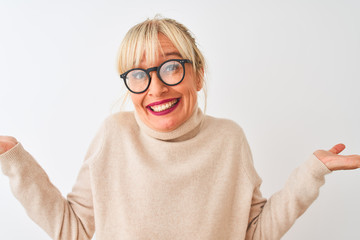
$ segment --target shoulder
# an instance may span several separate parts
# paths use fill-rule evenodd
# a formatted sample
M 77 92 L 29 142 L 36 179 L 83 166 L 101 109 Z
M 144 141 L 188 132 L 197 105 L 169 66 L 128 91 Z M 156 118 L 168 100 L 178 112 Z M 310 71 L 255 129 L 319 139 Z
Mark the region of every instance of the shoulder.
M 233 137 L 237 139 L 243 139 L 245 136 L 245 134 L 242 127 L 236 122 L 230 119 L 220 118 L 215 117 L 207 115 L 206 114 L 204 121 L 204 127 L 205 129 L 221 135 L 229 137 Z
M 97 135 L 102 136 L 102 138 L 106 141 L 113 139 L 114 137 L 118 138 L 121 136 L 133 135 L 134 133 L 138 131 L 138 126 L 135 119 L 134 114 L 134 112 L 117 112 L 109 115 L 101 122 Z
M 109 116 L 105 118 L 105 121 L 110 122 L 115 122 L 120 123 L 118 122 L 124 123 L 129 122 L 129 123 L 135 120 L 134 113 L 133 111 L 125 111 L 121 112 L 118 112 L 110 114 Z
M 131 126 L 136 126 L 136 122 L 134 114 L 134 112 L 127 111 L 125 112 L 118 112 L 111 114 L 104 119 L 103 124 L 107 126 L 107 128 L 116 128 L 124 126 L 130 127 Z
M 235 164 L 240 164 L 238 165 L 246 175 L 249 180 L 254 186 L 261 182 L 261 178 L 258 176 L 253 164 L 252 154 L 244 131 L 242 127 L 236 122 L 230 119 L 218 118 L 210 116 L 206 116 L 205 121 L 204 128 L 207 133 L 206 137 L 211 139 L 215 142 L 214 146 L 221 146 L 219 148 L 224 155 L 229 156 L 222 159 L 231 159 L 235 160 Z

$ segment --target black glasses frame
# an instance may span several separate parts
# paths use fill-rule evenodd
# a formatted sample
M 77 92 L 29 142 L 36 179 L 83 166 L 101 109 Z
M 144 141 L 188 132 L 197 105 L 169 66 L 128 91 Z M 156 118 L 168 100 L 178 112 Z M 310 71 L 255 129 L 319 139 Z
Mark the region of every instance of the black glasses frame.
M 140 94 L 146 92 L 149 87 L 151 83 L 151 79 L 150 72 L 155 71 L 157 72 L 157 76 L 165 85 L 170 86 L 174 86 L 180 84 L 183 80 L 185 76 L 185 68 L 184 64 L 187 63 L 192 63 L 192 61 L 187 59 L 169 59 L 162 63 L 157 67 L 153 67 L 146 69 L 139 68 L 135 68 L 131 69 L 120 75 L 120 79 L 121 77 L 124 81 L 125 85 L 129 91 L 136 94 Z M 163 80 L 160 75 L 160 73 L 159 71 L 163 65 L 171 61 L 176 61 L 180 63 L 182 65 L 183 69 L 183 75 L 182 79 L 178 82 L 174 84 L 169 84 L 164 81 Z M 144 71 L 147 75 L 149 79 L 148 84 L 144 90 L 140 92 L 136 92 L 130 89 L 126 81 L 127 74 L 134 70 L 140 70 Z

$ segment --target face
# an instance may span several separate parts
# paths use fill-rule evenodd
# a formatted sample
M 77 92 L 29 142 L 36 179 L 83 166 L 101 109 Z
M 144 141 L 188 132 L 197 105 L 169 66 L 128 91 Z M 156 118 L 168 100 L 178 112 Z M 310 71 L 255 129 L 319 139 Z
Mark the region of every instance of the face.
M 191 63 L 185 63 L 185 75 L 183 81 L 179 84 L 175 86 L 169 86 L 164 84 L 158 77 L 155 71 L 150 72 L 151 79 L 151 83 L 146 92 L 139 94 L 130 93 L 131 98 L 138 115 L 147 126 L 157 131 L 166 132 L 174 130 L 187 120 L 189 119 L 194 110 L 197 99 L 197 92 L 201 90 L 202 87 L 195 74 Z M 179 52 L 168 38 L 161 34 L 158 36 L 162 51 L 159 48 L 158 56 L 154 63 L 149 63 L 144 58 L 141 62 L 139 67 L 145 69 L 158 66 L 165 61 L 171 59 L 182 59 L 182 58 Z

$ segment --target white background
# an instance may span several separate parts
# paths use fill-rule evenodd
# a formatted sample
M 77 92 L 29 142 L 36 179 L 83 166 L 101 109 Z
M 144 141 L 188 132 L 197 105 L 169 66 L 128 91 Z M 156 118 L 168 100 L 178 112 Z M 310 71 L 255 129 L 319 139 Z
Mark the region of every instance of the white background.
M 355 0 L 251 1 L 192 1 L 156 1 L 40 1 L 0 0 L 0 135 L 15 136 L 36 159 L 48 174 L 51 180 L 65 196 L 71 189 L 88 146 L 103 119 L 111 113 L 113 105 L 124 92 L 124 86 L 116 71 L 116 55 L 119 44 L 130 27 L 158 13 L 177 20 L 189 28 L 194 34 L 208 62 L 208 103 L 207 114 L 235 120 L 244 128 L 254 156 L 255 166 L 263 180 L 262 191 L 264 196 L 269 197 L 281 188 L 292 170 L 304 161 L 317 149 L 327 149 L 342 141 L 347 147 L 343 154 L 360 154 L 360 90 L 360 1 Z M 360 170 L 334 172 L 327 176 L 319 197 L 283 238 L 287 240 L 320 239 L 360 239 L 359 221 L 360 207 Z M 49 239 L 48 235 L 28 218 L 22 206 L 13 196 L 8 185 L 8 179 L 0 173 L 0 239 Z

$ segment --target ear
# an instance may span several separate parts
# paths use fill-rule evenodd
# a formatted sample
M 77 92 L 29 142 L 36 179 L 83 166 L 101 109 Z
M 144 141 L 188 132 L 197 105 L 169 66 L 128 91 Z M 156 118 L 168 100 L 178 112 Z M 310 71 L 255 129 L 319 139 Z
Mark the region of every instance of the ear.
M 199 91 L 203 88 L 204 78 L 204 68 L 201 68 L 203 69 L 199 69 L 201 70 L 197 72 L 196 83 L 196 87 L 197 91 Z

